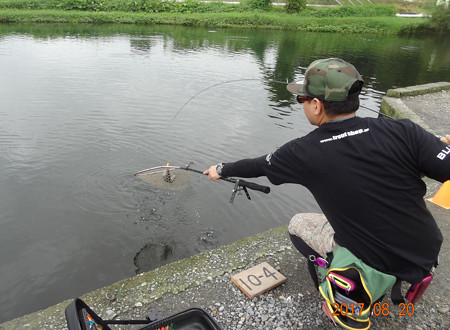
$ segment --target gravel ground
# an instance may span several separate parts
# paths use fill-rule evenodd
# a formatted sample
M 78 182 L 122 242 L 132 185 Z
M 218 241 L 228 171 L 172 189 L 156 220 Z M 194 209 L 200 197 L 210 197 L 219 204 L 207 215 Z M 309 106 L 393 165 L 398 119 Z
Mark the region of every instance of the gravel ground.
M 289 251 L 282 255 L 283 260 L 276 258 L 264 259 L 289 278 L 286 283 L 275 289 L 252 299 L 247 298 L 230 280 L 231 274 L 220 276 L 204 285 L 177 295 L 165 297 L 158 305 L 159 310 L 164 310 L 170 314 L 193 305 L 203 308 L 211 314 L 224 329 L 331 329 L 335 327 L 331 321 L 320 311 L 323 301 L 318 292 L 313 289 L 311 280 L 307 271 L 306 262 L 299 258 L 296 251 Z M 400 316 L 401 309 L 392 305 L 389 299 L 385 298 L 383 302 L 387 304 L 390 313 L 384 316 L 372 317 L 372 327 L 380 329 L 448 329 L 450 325 L 450 316 L 448 304 L 443 297 L 431 296 L 427 294 L 415 308 L 413 315 Z M 287 265 L 286 261 L 298 260 L 297 266 Z M 292 274 L 286 269 L 292 269 Z M 134 314 L 134 317 L 143 316 Z

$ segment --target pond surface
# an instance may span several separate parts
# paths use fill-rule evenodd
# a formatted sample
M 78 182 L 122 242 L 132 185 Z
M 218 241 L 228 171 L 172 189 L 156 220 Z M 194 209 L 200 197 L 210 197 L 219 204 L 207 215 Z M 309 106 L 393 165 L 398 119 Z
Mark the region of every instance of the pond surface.
M 301 107 L 285 89 L 283 82 L 300 79 L 307 65 L 316 58 L 339 57 L 355 64 L 366 81 L 362 104 L 374 111 L 362 109 L 358 115 L 376 117 L 382 95 L 390 88 L 450 80 L 450 38 L 352 35 L 240 30 L 214 30 L 167 26 L 67 25 L 2 25 L 0 30 L 0 322 L 26 314 L 176 260 L 196 254 L 287 223 L 294 213 L 320 211 L 309 192 L 300 186 L 289 185 L 273 187 L 269 196 L 250 190 L 251 202 L 243 194 L 228 204 L 233 186 L 228 182 L 213 183 L 200 174 L 192 174 L 190 186 L 178 191 L 156 190 L 132 174 L 140 169 L 167 164 L 182 166 L 193 160 L 193 168 L 203 170 L 212 164 L 267 154 L 291 139 L 305 134 L 313 129 L 306 120 Z M 265 178 L 253 180 L 268 185 Z

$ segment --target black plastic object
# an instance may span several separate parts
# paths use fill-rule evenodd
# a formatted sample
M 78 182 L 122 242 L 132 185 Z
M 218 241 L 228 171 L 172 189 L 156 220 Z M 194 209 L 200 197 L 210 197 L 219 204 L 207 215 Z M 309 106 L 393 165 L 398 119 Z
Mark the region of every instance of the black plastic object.
M 113 330 L 108 326 L 113 324 L 118 325 L 143 325 L 139 330 L 158 330 L 162 329 L 169 330 L 223 330 L 210 315 L 204 310 L 200 308 L 191 308 L 177 313 L 165 318 L 157 319 L 149 316 L 144 320 L 104 320 L 97 315 L 82 299 L 76 298 L 66 307 L 65 312 L 66 319 L 69 330 Z
M 217 330 L 222 329 L 209 314 L 200 308 L 191 308 L 172 315 L 159 321 L 154 322 L 142 328 L 142 330 L 156 330 L 164 328 L 170 330 L 189 330 Z

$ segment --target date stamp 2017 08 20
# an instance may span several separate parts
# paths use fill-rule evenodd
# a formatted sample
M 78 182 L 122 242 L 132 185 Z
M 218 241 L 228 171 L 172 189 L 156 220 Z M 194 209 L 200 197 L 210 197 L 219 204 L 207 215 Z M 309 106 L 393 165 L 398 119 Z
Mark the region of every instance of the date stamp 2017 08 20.
M 338 303 L 333 303 L 332 305 L 333 311 L 333 315 L 340 315 L 345 316 L 348 314 L 352 315 L 356 313 L 360 315 L 364 309 L 364 303 L 359 303 L 355 306 L 353 303 L 349 305 L 345 303 L 340 304 Z M 386 316 L 390 315 L 391 312 L 389 303 L 382 303 L 382 304 L 378 302 L 373 305 L 372 310 L 373 315 L 377 316 L 381 315 Z M 398 316 L 412 316 L 414 313 L 414 304 L 410 303 L 406 304 L 407 303 L 400 303 L 399 306 L 400 310 L 398 312 Z

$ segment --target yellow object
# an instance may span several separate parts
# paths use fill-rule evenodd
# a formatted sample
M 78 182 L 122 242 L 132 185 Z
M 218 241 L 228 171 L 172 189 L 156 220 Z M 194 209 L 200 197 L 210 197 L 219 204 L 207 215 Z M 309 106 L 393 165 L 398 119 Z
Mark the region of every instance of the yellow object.
M 437 192 L 433 198 L 427 199 L 430 201 L 446 209 L 450 209 L 450 180 L 447 180 L 447 181 L 443 183 L 441 187 Z

